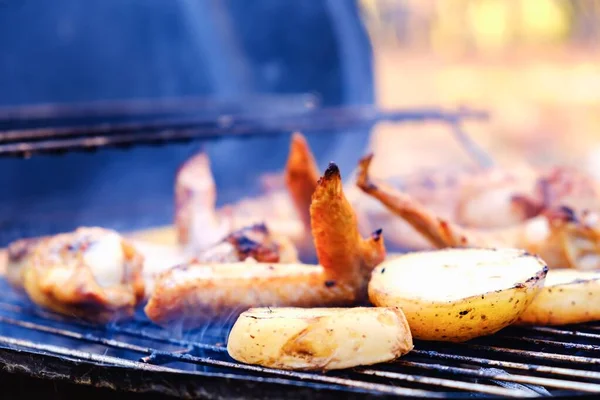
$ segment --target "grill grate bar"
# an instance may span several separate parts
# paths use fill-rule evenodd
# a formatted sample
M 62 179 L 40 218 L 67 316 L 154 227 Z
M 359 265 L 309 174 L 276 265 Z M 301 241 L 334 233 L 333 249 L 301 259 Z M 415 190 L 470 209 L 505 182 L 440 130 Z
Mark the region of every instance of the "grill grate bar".
M 231 129 L 237 132 L 246 132 L 253 129 L 259 129 L 264 126 L 277 127 L 286 130 L 297 124 L 312 124 L 321 125 L 333 122 L 346 125 L 350 121 L 358 121 L 375 122 L 381 120 L 401 121 L 412 120 L 455 121 L 471 117 L 479 117 L 478 113 L 464 112 L 448 112 L 432 110 L 390 111 L 381 111 L 371 107 L 347 107 L 316 110 L 310 115 L 300 115 L 296 113 L 289 115 L 268 115 L 246 116 L 222 115 L 200 118 L 171 118 L 146 122 L 122 123 L 104 123 L 88 126 L 51 127 L 27 129 L 0 130 L 0 143 L 19 141 L 105 135 L 154 131 L 163 131 L 189 128 L 208 129 Z M 470 149 L 473 145 L 464 135 L 459 139 L 467 144 Z
M 529 343 L 535 344 L 556 346 L 561 347 L 566 349 L 581 350 L 592 352 L 596 352 L 600 351 L 600 346 L 596 345 L 592 345 L 577 343 L 567 343 L 559 341 L 544 339 L 540 339 L 527 337 L 507 336 L 502 336 L 502 338 Z
M 456 367 L 439 364 L 431 364 L 418 362 L 398 360 L 394 363 L 408 367 L 424 369 L 439 372 L 441 371 L 457 375 L 464 375 L 495 380 L 512 382 L 516 383 L 537 385 L 569 390 L 576 390 L 588 392 L 600 393 L 600 384 L 587 383 L 583 382 L 576 382 L 549 378 L 510 374 L 499 374 L 478 369 L 479 370 Z
M 384 371 L 369 369 L 363 369 L 354 371 L 360 374 L 413 382 L 427 384 L 456 389 L 465 390 L 477 391 L 477 392 L 501 396 L 516 397 L 538 397 L 534 394 L 516 389 L 508 389 L 495 386 L 451 380 L 445 379 L 411 375 L 394 372 Z
M 541 360 L 558 361 L 573 363 L 593 365 L 600 365 L 600 358 L 594 358 L 578 356 L 572 356 L 566 355 L 532 351 L 517 349 L 513 349 L 502 347 L 481 345 L 466 343 L 460 343 L 458 345 L 472 349 L 492 352 L 496 353 L 515 354 L 521 356 L 525 356 Z
M 59 355 L 72 358 L 79 359 L 129 368 L 136 368 L 154 371 L 169 372 L 180 372 L 176 369 L 148 364 L 137 361 L 133 361 L 115 357 L 84 352 L 53 345 L 37 343 L 31 341 L 13 338 L 0 335 L 0 344 L 7 345 L 13 347 L 17 346 Z
M 237 100 L 232 101 L 224 100 L 217 101 L 208 98 L 192 97 L 154 99 L 140 99 L 126 100 L 98 101 L 86 103 L 75 103 L 41 104 L 22 106 L 6 106 L 0 107 L 0 122 L 30 121 L 42 119 L 106 117 L 137 117 L 143 115 L 153 115 L 165 113 L 202 112 L 217 110 L 223 112 L 224 110 L 243 109 L 262 107 L 266 109 L 273 107 L 295 109 L 311 108 L 318 107 L 321 99 L 312 94 L 300 94 L 280 95 L 275 96 L 255 96 L 241 101 Z
M 91 343 L 101 344 L 109 347 L 141 353 L 150 354 L 154 351 L 149 348 L 114 340 L 95 336 L 91 334 L 82 334 L 68 330 L 55 328 L 30 322 L 17 320 L 0 316 L 0 323 L 3 323 L 12 325 L 41 332 L 48 333 L 73 339 L 84 341 Z
M 165 357 L 188 361 L 199 364 L 209 363 L 213 365 L 236 369 L 298 378 L 322 381 L 330 383 L 337 383 L 353 387 L 362 387 L 363 384 L 373 385 L 371 390 L 377 390 L 383 393 L 398 394 L 389 391 L 389 388 L 397 388 L 397 386 L 391 386 L 364 382 L 352 379 L 348 379 L 316 374 L 267 368 L 258 366 L 221 361 L 203 357 L 199 357 L 187 354 L 156 353 L 159 358 L 164 355 Z M 455 383 L 447 380 L 435 379 L 422 376 L 410 375 L 400 376 L 400 373 L 395 379 L 411 382 L 426 383 L 432 385 L 458 388 L 464 390 L 469 390 L 477 392 L 486 393 L 480 390 L 481 385 L 465 382 L 459 387 L 449 385 Z M 437 392 L 430 392 L 436 394 L 436 397 L 446 397 Z M 415 389 L 420 396 L 421 390 Z M 523 396 L 523 392 L 519 391 L 519 395 Z M 509 392 L 505 392 L 504 395 L 508 395 Z M 509 393 L 515 394 L 513 390 Z M 490 389 L 487 385 L 485 389 Z M 358 384 L 362 386 L 355 386 Z
M 525 329 L 533 332 L 550 334 L 555 335 L 576 337 L 600 340 L 600 334 L 576 331 L 576 330 L 572 331 L 563 329 L 559 329 L 546 327 L 529 327 Z
M 495 367 L 522 370 L 566 376 L 577 378 L 600 380 L 600 372 L 582 370 L 559 367 L 552 367 L 548 366 L 507 361 L 494 360 L 477 357 L 443 353 L 431 350 L 423 350 L 415 349 L 410 353 L 414 356 L 418 356 L 437 359 L 482 365 L 490 367 Z
M 279 116 L 270 118 L 260 117 L 255 119 L 224 116 L 198 127 L 188 122 L 177 125 L 170 124 L 144 125 L 133 124 L 127 125 L 101 126 L 93 128 L 25 130 L 19 131 L 0 132 L 0 155 L 28 155 L 38 152 L 62 152 L 74 149 L 92 150 L 100 147 L 160 143 L 168 141 L 187 141 L 197 138 L 218 138 L 224 135 L 245 136 L 257 136 L 274 135 L 299 130 L 306 132 L 334 132 L 346 129 L 371 128 L 376 122 L 387 121 L 393 122 L 430 120 L 454 123 L 459 120 L 470 117 L 479 119 L 487 117 L 484 113 L 463 111 L 456 113 L 435 110 L 383 111 L 370 107 L 347 107 L 333 110 L 321 109 L 300 115 Z M 48 139 L 40 141 L 30 141 L 39 138 Z M 55 139 L 57 133 L 61 138 Z

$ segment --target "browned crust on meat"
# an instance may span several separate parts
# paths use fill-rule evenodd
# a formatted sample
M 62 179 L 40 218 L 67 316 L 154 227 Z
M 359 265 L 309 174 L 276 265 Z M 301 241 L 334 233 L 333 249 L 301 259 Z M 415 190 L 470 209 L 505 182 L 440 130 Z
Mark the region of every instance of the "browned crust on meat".
M 126 262 L 123 268 L 120 285 L 103 288 L 96 282 L 91 270 L 83 263 L 83 252 L 95 235 L 100 235 L 108 231 L 101 228 L 91 228 L 83 227 L 75 231 L 54 236 L 37 246 L 30 259 L 30 263 L 24 271 L 24 287 L 31 300 L 37 304 L 59 313 L 98 323 L 105 323 L 133 316 L 136 307 L 144 298 L 144 283 L 142 273 L 144 258 L 126 239 L 121 241 Z M 91 239 L 86 238 L 85 234 L 90 235 Z
M 157 324 L 166 325 L 176 322 L 190 327 L 214 316 L 235 315 L 250 307 L 285 306 L 307 307 L 352 305 L 367 299 L 366 288 L 372 269 L 385 258 L 385 246 L 381 231 L 376 231 L 366 239 L 361 238 L 358 232 L 356 217 L 342 190 L 341 178 L 338 167 L 332 163 L 325 172 L 312 196 L 312 203 L 310 208 L 311 222 L 315 242 L 321 266 L 294 264 L 243 263 L 202 265 L 194 262 L 175 268 L 164 273 L 157 279 L 155 290 L 145 308 L 146 315 Z

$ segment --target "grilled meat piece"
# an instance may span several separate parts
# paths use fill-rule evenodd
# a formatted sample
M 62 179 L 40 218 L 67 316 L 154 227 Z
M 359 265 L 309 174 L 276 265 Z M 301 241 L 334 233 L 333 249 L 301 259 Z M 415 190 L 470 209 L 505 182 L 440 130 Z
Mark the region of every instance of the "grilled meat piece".
M 37 245 L 47 239 L 47 237 L 35 237 L 33 238 L 29 238 L 17 240 L 9 244 L 7 248 L 7 260 L 6 279 L 14 288 L 22 289 L 23 285 L 23 272 L 25 268 L 29 263 L 30 257 Z
M 154 290 L 145 308 L 146 316 L 159 325 L 180 324 L 187 328 L 197 326 L 213 316 L 236 315 L 251 307 L 284 306 L 312 307 L 323 306 L 339 306 L 356 304 L 366 300 L 366 289 L 371 270 L 385 258 L 384 241 L 380 231 L 365 239 L 361 238 L 353 210 L 344 195 L 339 170 L 335 164 L 331 164 L 319 181 L 310 206 L 311 224 L 320 265 L 260 262 L 249 258 L 244 262 L 222 263 L 204 263 L 196 260 L 169 270 L 160 275 L 156 282 Z
M 361 160 L 357 183 L 359 188 L 382 203 L 388 210 L 409 224 L 425 238 L 435 248 L 458 247 L 474 247 L 493 248 L 510 247 L 524 249 L 541 257 L 549 266 L 554 268 L 569 267 L 579 269 L 600 269 L 600 215 L 596 212 L 585 209 L 580 212 L 569 207 L 553 203 L 540 207 L 540 213 L 515 225 L 501 228 L 485 229 L 465 227 L 439 216 L 407 194 L 382 183 L 376 183 L 369 177 L 369 168 L 372 158 L 372 154 Z M 495 212 L 492 208 L 486 212 Z
M 178 242 L 190 256 L 197 256 L 203 251 L 213 246 L 228 234 L 246 227 L 264 223 L 273 235 L 289 238 L 297 249 L 308 258 L 314 258 L 314 250 L 310 233 L 309 209 L 311 196 L 319 177 L 319 173 L 311 153 L 303 137 L 299 134 L 295 134 L 292 140 L 285 178 L 286 189 L 269 191 L 259 198 L 246 198 L 218 209 L 216 207 L 216 190 L 207 154 L 199 153 L 184 163 L 177 173 L 175 192 L 176 213 L 175 220 Z
M 203 251 L 198 255 L 197 260 L 201 262 L 231 262 L 244 261 L 249 258 L 259 262 L 282 263 L 292 263 L 298 261 L 297 252 L 292 242 L 285 237 L 273 235 L 264 223 L 260 223 L 251 226 L 245 227 L 231 233 L 214 246 Z
M 43 240 L 35 247 L 29 257 L 29 261 L 22 271 L 23 285 L 27 294 L 34 303 L 59 313 L 99 323 L 105 323 L 132 316 L 135 308 L 144 297 L 144 283 L 142 272 L 144 258 L 134 246 L 114 231 L 96 227 L 82 227 L 72 232 L 59 234 Z

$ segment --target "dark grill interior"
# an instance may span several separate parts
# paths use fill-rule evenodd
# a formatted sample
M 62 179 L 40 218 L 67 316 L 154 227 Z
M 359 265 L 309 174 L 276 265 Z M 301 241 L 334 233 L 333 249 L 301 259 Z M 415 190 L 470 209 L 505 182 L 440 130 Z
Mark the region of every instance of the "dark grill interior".
M 508 397 L 564 396 L 600 393 L 600 360 L 597 356 L 600 349 L 600 323 L 572 327 L 550 328 L 509 328 L 491 337 L 476 340 L 463 344 L 442 344 L 417 341 L 414 351 L 397 362 L 334 373 L 291 372 L 240 364 L 232 360 L 226 353 L 227 321 L 215 321 L 199 331 L 179 334 L 156 327 L 140 315 L 133 322 L 115 324 L 101 329 L 34 308 L 3 282 L 1 288 L 5 296 L 0 304 L 0 359 L 9 371 L 124 390 L 135 388 L 135 392 L 154 392 L 181 397 L 210 396 L 237 396 L 240 392 L 250 398 L 265 398 L 269 395 L 290 398 L 303 398 L 307 396 L 328 397 L 342 394 L 347 398 L 364 394 L 418 397 L 444 397 L 449 398 L 502 396 Z

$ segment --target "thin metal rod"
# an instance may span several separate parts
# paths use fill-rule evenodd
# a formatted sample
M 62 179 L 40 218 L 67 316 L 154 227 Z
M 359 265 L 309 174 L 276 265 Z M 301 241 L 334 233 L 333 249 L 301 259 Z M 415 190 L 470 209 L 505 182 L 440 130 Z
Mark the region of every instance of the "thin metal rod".
M 489 394 L 501 396 L 518 397 L 537 397 L 536 395 L 529 392 L 525 392 L 521 390 L 513 389 L 507 389 L 495 386 L 459 381 L 421 376 L 411 375 L 394 372 L 383 371 L 370 369 L 363 369 L 354 371 L 360 374 L 380 377 L 411 382 L 423 384 L 435 385 L 437 386 Z
M 442 393 L 438 392 L 426 391 L 418 389 L 410 389 L 355 380 L 295 371 L 284 370 L 268 368 L 252 365 L 242 364 L 225 361 L 216 360 L 204 357 L 199 357 L 186 354 L 173 354 L 166 353 L 164 356 L 182 361 L 186 361 L 198 364 L 208 364 L 221 367 L 277 375 L 305 380 L 313 380 L 363 389 L 385 393 L 400 395 L 411 395 L 441 397 L 447 397 Z
M 487 366 L 521 370 L 565 376 L 588 379 L 600 380 L 600 372 L 582 370 L 559 367 L 552 367 L 534 364 L 528 364 L 516 362 L 494 360 L 476 357 L 444 353 L 431 350 L 421 350 L 415 349 L 408 355 L 416 356 L 468 363 Z
M 600 340 L 600 334 L 576 331 L 571 331 L 563 329 L 559 329 L 546 327 L 528 327 L 526 328 L 522 328 L 529 331 L 549 334 L 562 336 L 581 337 L 579 338 L 593 339 Z
M 139 353 L 147 354 L 151 354 L 153 350 L 149 348 L 126 343 L 112 339 L 98 337 L 91 334 L 83 334 L 63 329 L 59 329 L 43 325 L 30 322 L 17 320 L 0 316 L 0 323 L 8 324 L 28 329 L 55 335 L 92 343 L 101 344 L 106 346 Z
M 42 104 L 22 106 L 10 106 L 0 107 L 0 121 L 27 121 L 39 119 L 47 119 L 93 117 L 115 117 L 136 116 L 169 112 L 183 113 L 181 112 L 211 109 L 227 109 L 261 105 L 266 106 L 295 106 L 295 108 L 314 108 L 320 104 L 319 98 L 311 94 L 300 94 L 296 95 L 255 96 L 251 98 L 234 100 L 216 100 L 207 98 L 189 97 L 175 98 L 116 100 L 69 104 Z
M 180 372 L 179 370 L 171 368 L 146 364 L 136 361 L 132 361 L 116 357 L 94 354 L 52 345 L 36 343 L 26 340 L 12 338 L 4 336 L 0 336 L 0 344 L 4 344 L 10 346 L 14 346 L 23 347 L 40 351 L 52 353 L 67 357 L 76 358 L 89 361 L 111 364 L 117 366 L 131 368 L 137 368 L 145 370 L 165 372 Z
M 227 128 L 199 128 L 175 130 L 170 129 L 153 132 L 144 132 L 127 134 L 59 140 L 50 140 L 46 141 L 0 144 L 0 156 L 16 156 L 23 155 L 27 156 L 36 153 L 58 153 L 75 150 L 93 150 L 98 148 L 154 144 L 152 143 L 183 142 L 196 139 L 214 140 L 225 136 L 236 137 L 259 137 L 279 135 L 283 132 L 290 132 L 298 130 L 308 133 L 313 132 L 318 132 L 322 134 L 330 134 L 347 129 L 370 128 L 376 121 L 364 120 L 362 121 L 329 121 L 322 124 L 309 123 L 285 124 L 275 127 L 266 127 L 242 126 Z
M 46 139 L 81 137 L 105 136 L 130 133 L 148 134 L 152 131 L 170 131 L 188 129 L 196 130 L 199 136 L 208 136 L 234 133 L 241 134 L 264 129 L 279 130 L 309 129 L 311 125 L 320 126 L 324 129 L 330 124 L 336 124 L 340 126 L 351 126 L 355 124 L 371 124 L 375 122 L 387 120 L 396 122 L 403 121 L 423 120 L 444 121 L 452 123 L 458 118 L 483 118 L 476 112 L 466 112 L 462 114 L 433 109 L 393 110 L 388 111 L 380 110 L 372 106 L 352 106 L 322 109 L 301 113 L 279 113 L 268 114 L 264 112 L 256 115 L 233 115 L 223 114 L 199 118 L 171 118 L 148 122 L 118 123 L 105 123 L 88 126 L 57 127 L 0 131 L 0 143 Z
M 528 384 L 544 386 L 560 389 L 600 393 L 600 384 L 595 384 L 589 383 L 568 381 L 550 378 L 511 374 L 498 374 L 478 369 L 479 370 L 457 367 L 453 367 L 440 364 L 433 364 L 400 360 L 394 363 L 407 367 L 424 369 L 439 372 L 444 372 L 459 375 L 463 375 L 501 381 L 505 381 L 524 384 Z
M 465 343 L 464 346 L 473 349 L 505 354 L 515 354 L 520 356 L 524 356 L 542 360 L 559 361 L 573 363 L 592 365 L 600 365 L 600 358 L 595 358 L 557 354 L 524 350 L 507 348 L 494 346 L 489 346 Z
M 494 166 L 495 162 L 492 157 L 473 141 L 469 135 L 465 132 L 461 125 L 459 121 L 452 124 L 452 133 L 455 138 L 467 152 L 477 163 L 480 167 L 485 168 L 490 168 Z
M 576 343 L 569 343 L 552 340 L 532 338 L 528 337 L 506 336 L 502 335 L 501 338 L 507 339 L 535 344 L 550 345 L 560 347 L 567 349 L 582 350 L 592 352 L 600 352 L 600 346 L 596 345 L 592 345 Z

